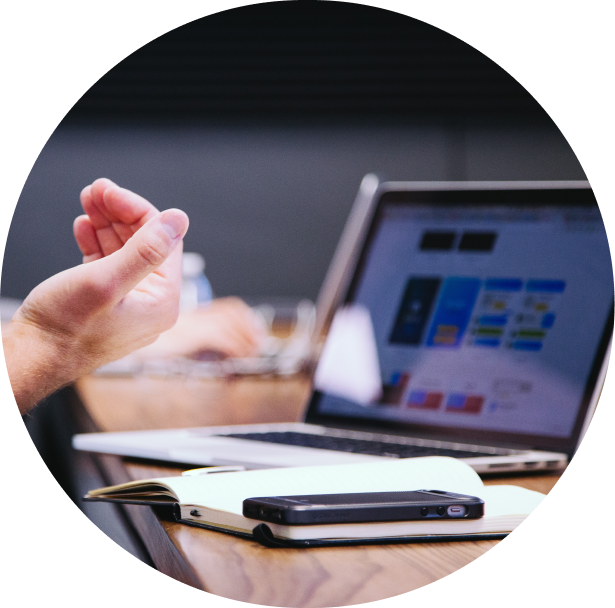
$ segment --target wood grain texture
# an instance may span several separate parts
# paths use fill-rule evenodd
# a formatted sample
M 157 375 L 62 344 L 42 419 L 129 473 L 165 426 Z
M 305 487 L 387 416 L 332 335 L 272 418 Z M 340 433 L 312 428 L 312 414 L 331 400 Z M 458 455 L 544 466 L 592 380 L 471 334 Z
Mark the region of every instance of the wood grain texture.
M 158 570 L 179 581 L 196 588 L 202 589 L 202 583 L 189 563 L 185 559 L 178 546 L 166 532 L 163 521 L 158 517 L 153 509 L 136 505 L 121 505 L 133 527 L 139 535 L 153 562 Z M 101 455 L 97 457 L 99 466 L 111 484 L 123 483 L 130 481 L 132 477 L 119 456 Z
M 167 377 L 138 376 L 134 378 L 91 376 L 80 380 L 77 384 L 77 391 L 99 430 L 104 431 L 119 431 L 175 428 L 268 422 L 294 422 L 301 419 L 310 390 L 309 381 L 303 377 L 282 378 L 204 379 L 185 377 Z
M 387 598 L 413 590 L 435 581 L 457 570 L 482 555 L 498 542 L 492 541 L 387 545 L 298 549 L 268 549 L 256 543 L 218 532 L 191 527 L 158 517 L 149 507 L 132 506 L 127 513 L 141 536 L 156 565 L 162 572 L 186 583 L 223 597 L 262 605 L 307 608 L 350 605 Z M 169 379 L 144 377 L 135 379 L 91 377 L 79 381 L 77 388 L 86 409 L 100 430 L 111 431 L 243 423 L 295 421 L 301 418 L 305 401 L 309 393 L 309 382 L 304 378 L 282 379 L 203 380 L 179 378 Z M 103 457 L 100 461 L 110 483 L 180 474 L 179 468 L 115 457 Z M 485 479 L 486 485 L 513 484 L 547 493 L 556 482 L 558 475 L 534 475 Z
M 182 553 L 193 569 L 203 589 L 220 596 L 252 603 L 273 606 L 293 606 L 311 608 L 326 606 L 343 606 L 382 599 L 411 591 L 442 578 L 471 562 L 497 544 L 497 541 L 487 541 L 299 549 L 268 549 L 256 543 L 221 533 L 187 526 L 173 522 L 163 522 L 165 531 Z M 486 485 L 512 484 L 548 493 L 559 477 L 555 475 L 528 475 L 528 476 L 486 480 Z M 150 467 L 146 464 L 127 461 L 126 465 L 132 479 L 179 474 L 180 470 L 161 467 Z
M 193 564 L 198 577 L 207 591 L 228 598 L 272 606 L 295 606 L 302 607 L 343 606 L 386 598 L 421 587 L 453 572 L 481 555 L 496 543 L 489 541 L 454 543 L 441 543 L 300 549 L 268 549 L 254 542 L 177 524 L 169 524 L 166 531 L 181 547 L 189 563 Z

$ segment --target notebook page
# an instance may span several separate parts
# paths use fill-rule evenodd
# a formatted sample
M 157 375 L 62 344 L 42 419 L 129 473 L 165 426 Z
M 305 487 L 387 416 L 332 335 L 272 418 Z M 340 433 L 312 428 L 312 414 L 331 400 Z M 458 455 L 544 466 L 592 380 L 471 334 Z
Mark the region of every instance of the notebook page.
M 529 515 L 545 497 L 543 494 L 523 488 L 515 486 L 491 486 L 478 489 L 476 495 L 485 502 L 485 517 L 493 518 L 497 517 L 515 515 Z
M 182 504 L 198 505 L 212 509 L 241 514 L 243 500 L 250 497 L 363 492 L 407 491 L 421 489 L 435 489 L 478 496 L 483 487 L 482 481 L 471 467 L 456 459 L 441 457 L 427 457 L 380 462 L 343 465 L 272 469 L 164 479 L 165 484 L 175 492 Z

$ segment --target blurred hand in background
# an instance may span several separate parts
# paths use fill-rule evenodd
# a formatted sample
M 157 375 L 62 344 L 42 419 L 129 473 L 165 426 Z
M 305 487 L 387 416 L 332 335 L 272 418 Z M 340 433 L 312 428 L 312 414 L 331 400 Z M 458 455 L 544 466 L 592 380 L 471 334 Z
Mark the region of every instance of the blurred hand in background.
M 181 312 L 175 326 L 161 335 L 153 344 L 138 351 L 135 355 L 143 359 L 151 358 L 196 357 L 211 354 L 215 356 L 238 358 L 256 356 L 260 354 L 261 345 L 268 335 L 267 330 L 262 321 L 247 304 L 237 297 L 214 299 L 210 304 L 188 312 Z

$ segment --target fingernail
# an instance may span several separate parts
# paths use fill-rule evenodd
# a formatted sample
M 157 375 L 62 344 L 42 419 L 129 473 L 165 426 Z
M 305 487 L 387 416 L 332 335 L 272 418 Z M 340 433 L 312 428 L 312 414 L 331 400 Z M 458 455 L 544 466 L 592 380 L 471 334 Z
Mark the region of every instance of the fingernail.
M 161 220 L 161 227 L 171 239 L 175 239 L 180 236 L 184 232 L 186 225 L 186 216 L 182 213 L 172 212 L 162 213 Z

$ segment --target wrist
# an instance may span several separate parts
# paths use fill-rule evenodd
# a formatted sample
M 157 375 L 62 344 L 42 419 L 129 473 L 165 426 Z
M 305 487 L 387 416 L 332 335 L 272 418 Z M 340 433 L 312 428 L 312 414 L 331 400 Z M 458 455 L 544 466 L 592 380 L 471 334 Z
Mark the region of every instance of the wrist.
M 65 349 L 58 338 L 35 326 L 17 319 L 10 322 L 3 332 L 2 338 L 7 369 L 13 392 L 20 411 L 23 415 L 45 397 L 61 387 L 71 382 L 75 377 L 70 368 L 66 364 L 67 359 Z

